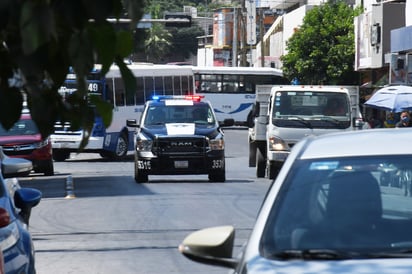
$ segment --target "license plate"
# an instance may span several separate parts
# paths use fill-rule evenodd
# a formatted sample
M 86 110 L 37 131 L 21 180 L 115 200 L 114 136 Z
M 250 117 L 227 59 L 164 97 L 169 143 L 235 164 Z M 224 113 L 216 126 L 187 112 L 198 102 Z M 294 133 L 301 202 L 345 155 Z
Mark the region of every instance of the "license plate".
M 174 164 L 175 168 L 188 168 L 188 161 L 174 161 Z

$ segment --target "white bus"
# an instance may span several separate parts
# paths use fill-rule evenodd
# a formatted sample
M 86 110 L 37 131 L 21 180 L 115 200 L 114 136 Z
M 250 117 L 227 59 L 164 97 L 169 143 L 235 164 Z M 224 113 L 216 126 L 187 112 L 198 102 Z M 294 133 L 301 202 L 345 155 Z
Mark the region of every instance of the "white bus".
M 195 79 L 195 93 L 202 95 L 211 102 L 219 121 L 226 119 L 234 119 L 236 125 L 248 125 L 248 117 L 256 98 L 255 91 L 256 85 L 269 84 L 269 85 L 290 84 L 284 77 L 281 70 L 273 68 L 263 67 L 193 67 L 193 71 Z
M 134 130 L 126 128 L 126 119 L 139 119 L 144 103 L 154 95 L 180 95 L 193 94 L 194 84 L 193 72 L 191 66 L 165 65 L 141 64 L 131 64 L 127 67 L 135 74 L 137 87 L 136 92 L 132 95 L 126 95 L 123 81 L 118 66 L 112 66 L 110 70 L 105 76 L 101 74 L 99 69 L 93 70 L 88 78 L 88 88 L 90 93 L 97 93 L 101 95 L 103 99 L 113 104 L 113 117 L 111 125 L 105 129 L 101 118 L 97 116 L 94 125 L 88 144 L 82 152 L 87 152 L 98 153 L 103 157 L 108 157 L 112 159 L 123 159 L 129 151 L 133 151 L 134 147 Z M 53 156 L 56 161 L 63 161 L 69 157 L 71 152 L 78 151 L 82 137 L 82 130 L 74 131 L 69 131 L 70 125 L 57 122 L 55 126 L 55 132 L 51 135 L 53 150 Z M 58 91 L 65 97 L 76 90 L 76 78 L 74 74 L 69 73 L 64 84 Z

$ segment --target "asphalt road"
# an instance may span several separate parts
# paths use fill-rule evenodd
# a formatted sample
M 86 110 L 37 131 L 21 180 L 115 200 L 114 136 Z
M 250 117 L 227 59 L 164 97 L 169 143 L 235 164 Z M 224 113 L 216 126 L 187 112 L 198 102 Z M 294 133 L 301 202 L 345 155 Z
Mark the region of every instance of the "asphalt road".
M 43 193 L 43 198 L 40 204 L 33 209 L 30 225 L 36 251 L 36 266 L 38 274 L 73 273 L 79 274 L 133 273 L 227 273 L 228 269 L 208 266 L 193 262 L 183 257 L 176 248 L 188 233 L 205 227 L 230 224 L 236 227 L 235 254 L 247 239 L 264 196 L 270 184 L 268 179 L 255 179 L 255 169 L 248 167 L 247 130 L 226 130 L 226 153 L 227 181 L 223 183 L 209 183 L 206 175 L 164 176 L 149 176 L 150 183 L 136 184 L 133 178 L 133 158 L 120 162 L 112 162 L 102 159 L 96 154 L 72 154 L 69 161 L 55 163 L 56 175 L 51 177 L 33 175 L 20 179 L 21 185 L 40 189 Z M 66 181 L 70 176 L 73 180 L 73 189 L 68 189 Z

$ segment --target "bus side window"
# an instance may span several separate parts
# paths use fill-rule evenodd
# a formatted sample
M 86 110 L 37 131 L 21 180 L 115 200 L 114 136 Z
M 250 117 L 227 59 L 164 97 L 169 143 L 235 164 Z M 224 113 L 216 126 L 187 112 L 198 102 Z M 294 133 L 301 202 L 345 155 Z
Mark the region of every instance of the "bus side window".
M 155 93 L 155 89 L 152 77 L 145 77 L 144 80 L 144 91 L 146 100 L 150 100 L 154 94 Z
M 189 79 L 188 82 L 188 87 L 186 95 L 187 94 L 192 94 L 194 93 L 193 86 L 194 77 L 193 76 L 189 76 L 188 79 Z
M 173 80 L 173 88 L 175 91 L 179 91 L 182 90 L 181 84 L 181 80 L 180 77 L 174 77 Z
M 172 95 L 174 94 L 173 85 L 173 80 L 171 76 L 165 76 L 164 79 L 164 85 L 165 95 Z
M 180 76 L 182 84 L 182 89 L 180 89 L 186 93 L 184 94 L 187 94 L 189 89 L 189 85 L 188 78 L 186 76 L 182 76 L 181 78 Z M 191 81 L 190 83 L 192 83 Z
M 108 80 L 105 86 L 106 94 L 105 98 L 107 99 L 105 100 L 113 105 L 114 101 L 113 103 L 113 87 L 110 85 L 112 84 L 111 79 L 108 79 Z
M 136 77 L 136 88 L 137 86 L 136 93 L 136 103 L 137 105 L 142 104 L 144 104 L 145 101 L 149 99 L 147 98 L 145 98 L 144 86 L 144 82 L 143 77 Z
M 116 86 L 115 93 L 115 102 L 114 102 L 116 106 L 125 106 L 125 91 L 123 82 L 122 78 L 115 78 L 115 88 Z
M 154 83 L 157 96 L 158 95 L 166 95 L 163 79 L 164 81 L 163 76 L 156 76 L 158 77 L 154 77 Z

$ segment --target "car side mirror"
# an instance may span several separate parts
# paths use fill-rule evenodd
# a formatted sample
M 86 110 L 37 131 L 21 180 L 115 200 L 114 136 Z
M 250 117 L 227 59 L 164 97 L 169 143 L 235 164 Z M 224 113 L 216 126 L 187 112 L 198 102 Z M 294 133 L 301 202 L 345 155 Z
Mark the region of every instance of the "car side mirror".
M 42 197 L 42 193 L 38 190 L 33 188 L 20 188 L 15 191 L 14 198 L 14 200 L 15 206 L 21 210 L 19 213 L 25 223 L 28 225 L 32 208 L 38 205 Z
M 235 269 L 239 262 L 239 260 L 232 257 L 232 253 L 234 244 L 235 231 L 233 226 L 220 226 L 218 227 L 211 227 L 193 232 L 187 236 L 179 246 L 179 251 L 186 257 L 191 260 L 201 263 Z

